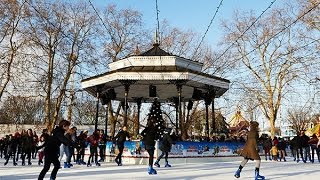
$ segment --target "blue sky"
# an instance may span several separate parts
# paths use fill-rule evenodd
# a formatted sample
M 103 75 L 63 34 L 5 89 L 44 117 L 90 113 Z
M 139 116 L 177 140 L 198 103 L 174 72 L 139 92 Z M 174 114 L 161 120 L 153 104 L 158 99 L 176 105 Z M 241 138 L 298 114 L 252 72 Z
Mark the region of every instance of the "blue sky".
M 220 0 L 158 0 L 159 18 L 160 22 L 165 19 L 169 22 L 171 26 L 181 28 L 188 31 L 190 29 L 198 33 L 202 36 L 205 32 L 216 10 L 220 3 Z M 215 44 L 219 40 L 221 40 L 222 33 L 220 30 L 219 26 L 222 19 L 231 19 L 234 11 L 238 9 L 248 11 L 252 10 L 259 14 L 271 4 L 272 0 L 224 0 L 215 19 L 214 20 L 206 37 L 206 41 L 211 44 Z M 106 6 L 110 4 L 114 4 L 121 9 L 124 8 L 129 8 L 137 10 L 143 14 L 143 18 L 146 28 L 156 28 L 156 0 L 91 0 L 98 7 Z M 284 0 L 279 0 L 274 3 L 272 7 L 279 6 Z

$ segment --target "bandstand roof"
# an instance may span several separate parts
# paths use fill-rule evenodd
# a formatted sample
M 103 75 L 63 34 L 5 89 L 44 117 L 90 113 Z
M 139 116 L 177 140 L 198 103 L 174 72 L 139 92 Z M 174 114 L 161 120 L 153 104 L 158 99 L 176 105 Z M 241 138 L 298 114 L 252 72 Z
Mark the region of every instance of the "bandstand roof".
M 122 82 L 127 80 L 135 82 L 129 86 L 128 101 L 133 101 L 137 98 L 142 97 L 145 102 L 151 102 L 154 98 L 149 97 L 149 86 L 152 85 L 156 86 L 158 100 L 162 102 L 170 101 L 174 97 L 178 96 L 176 84 L 172 83 L 175 81 L 184 82 L 182 86 L 182 101 L 187 101 L 191 98 L 195 87 L 205 93 L 210 89 L 215 91 L 215 96 L 219 97 L 228 90 L 230 81 L 219 77 L 201 72 L 203 64 L 201 63 L 170 54 L 161 49 L 158 44 L 154 44 L 153 48 L 145 52 L 138 55 L 131 56 L 109 64 L 110 71 L 105 73 L 82 80 L 81 84 L 83 89 L 96 97 L 97 92 L 102 93 L 106 93 L 110 89 L 114 89 L 116 96 L 115 100 L 122 101 L 124 98 L 125 90 Z

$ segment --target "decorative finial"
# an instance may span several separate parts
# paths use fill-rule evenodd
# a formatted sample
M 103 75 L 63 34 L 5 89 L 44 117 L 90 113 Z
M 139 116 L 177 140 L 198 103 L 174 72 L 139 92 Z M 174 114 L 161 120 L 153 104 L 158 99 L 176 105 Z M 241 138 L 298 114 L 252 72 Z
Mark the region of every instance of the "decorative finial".
M 154 40 L 154 44 L 152 45 L 156 46 L 155 45 L 159 46 L 160 45 L 159 34 L 158 36 L 158 31 L 156 28 Z

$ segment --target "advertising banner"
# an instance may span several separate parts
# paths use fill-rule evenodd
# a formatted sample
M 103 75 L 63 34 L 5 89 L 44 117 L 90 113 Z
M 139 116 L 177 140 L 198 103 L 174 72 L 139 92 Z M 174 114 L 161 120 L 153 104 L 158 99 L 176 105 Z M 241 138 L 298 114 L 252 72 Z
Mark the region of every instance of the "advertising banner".
M 243 147 L 244 143 L 234 142 L 199 142 L 179 141 L 174 144 L 169 154 L 170 157 L 213 157 L 234 156 L 238 156 L 238 151 Z M 125 147 L 123 152 L 123 156 L 128 157 L 148 157 L 148 154 L 144 147 L 143 143 L 139 141 L 125 141 Z M 106 156 L 112 156 L 118 154 L 118 150 L 115 144 L 109 141 L 106 145 Z M 158 147 L 158 142 L 155 149 L 160 151 Z

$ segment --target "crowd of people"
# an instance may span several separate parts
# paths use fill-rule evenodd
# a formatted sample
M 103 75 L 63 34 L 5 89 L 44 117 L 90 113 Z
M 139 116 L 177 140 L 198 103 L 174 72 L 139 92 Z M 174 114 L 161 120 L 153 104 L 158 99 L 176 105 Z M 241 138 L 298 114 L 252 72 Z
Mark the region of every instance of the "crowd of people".
M 7 135 L 0 139 L 0 157 L 5 159 L 5 167 L 11 159 L 14 166 L 16 166 L 21 162 L 21 166 L 32 165 L 31 159 L 38 159 L 38 165 L 43 165 L 43 169 L 39 175 L 39 179 L 43 179 L 51 164 L 53 164 L 54 168 L 51 174 L 51 178 L 55 179 L 57 171 L 62 167 L 67 168 L 73 167 L 72 161 L 79 165 L 85 165 L 89 167 L 93 165 L 100 166 L 100 162 L 105 161 L 106 153 L 106 142 L 111 141 L 118 146 L 118 152 L 115 161 L 118 166 L 122 166 L 122 155 L 124 147 L 124 142 L 131 139 L 126 127 L 122 127 L 114 138 L 110 139 L 102 130 L 95 130 L 90 136 L 88 131 L 82 131 L 78 134 L 76 127 L 69 128 L 70 122 L 62 120 L 59 125 L 50 134 L 46 128 L 39 137 L 32 129 L 25 130 Z M 266 161 L 287 161 L 287 150 L 290 151 L 294 161 L 307 163 L 307 161 L 313 163 L 316 161 L 320 162 L 320 137 L 315 134 L 309 137 L 302 132 L 291 139 L 287 139 L 275 137 L 274 139 L 263 135 L 258 139 L 257 144 L 260 144 L 263 148 Z M 162 136 L 159 149 L 163 152 L 153 164 L 153 159 L 155 147 L 155 140 L 159 139 L 155 133 L 154 128 L 151 123 L 141 132 L 142 140 L 149 155 L 148 174 L 158 174 L 152 166 L 160 167 L 159 161 L 164 157 L 165 161 L 165 167 L 172 167 L 168 162 L 168 153 L 170 152 L 172 144 L 179 138 L 173 133 L 171 133 L 171 129 L 167 128 Z M 257 173 L 257 177 L 259 177 L 260 157 L 258 158 L 256 154 L 249 156 L 248 152 L 242 151 L 242 154 L 245 158 L 238 170 L 235 176 L 240 178 L 240 172 L 248 160 L 252 159 L 257 161 L 256 169 Z M 89 158 L 85 161 L 85 148 L 89 146 Z M 255 138 L 257 133 L 255 130 L 251 138 Z M 60 163 L 65 155 L 65 160 L 61 167 Z M 238 138 L 233 140 L 243 142 Z M 247 145 L 250 138 L 248 134 Z M 317 160 L 315 158 L 315 153 L 317 156 Z M 221 137 L 218 141 L 222 141 Z
M 59 156 L 60 162 L 65 154 L 64 168 L 69 168 L 73 166 L 71 162 L 72 158 L 75 163 L 80 165 L 84 165 L 91 166 L 93 161 L 96 165 L 100 165 L 99 161 L 100 162 L 105 160 L 105 154 L 106 148 L 105 144 L 108 139 L 103 130 L 98 130 L 94 131 L 91 135 L 88 135 L 88 131 L 81 131 L 79 135 L 77 135 L 77 127 L 72 127 L 65 132 L 64 135 L 70 142 L 68 145 L 62 143 L 59 149 Z M 31 129 L 26 130 L 22 130 L 21 132 L 15 132 L 14 134 L 10 134 L 6 135 L 0 139 L 0 157 L 5 159 L 4 165 L 7 165 L 11 159 L 14 166 L 21 165 L 23 166 L 28 165 L 32 165 L 31 159 L 38 159 L 38 165 L 42 165 L 44 157 L 45 143 L 49 135 L 47 128 L 43 130 L 41 135 L 39 137 L 36 132 Z M 90 157 L 88 162 L 84 162 L 85 148 L 90 144 Z M 98 156 L 100 157 L 98 161 Z
M 298 163 L 301 161 L 305 163 L 309 162 L 313 163 L 317 161 L 320 163 L 320 135 L 313 134 L 311 137 L 307 136 L 304 131 L 299 132 L 301 133 L 291 139 L 287 138 L 280 138 L 274 137 L 273 141 L 270 137 L 262 136 L 260 139 L 263 149 L 265 157 L 265 160 L 276 161 L 286 161 L 287 151 L 288 150 L 293 158 L 293 160 Z M 315 159 L 315 154 L 317 155 L 317 159 Z

